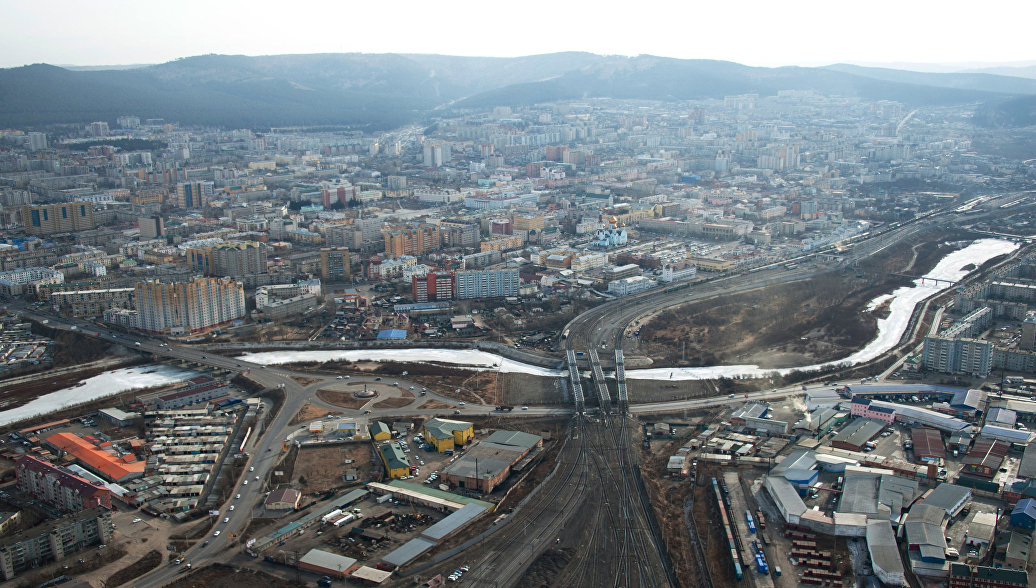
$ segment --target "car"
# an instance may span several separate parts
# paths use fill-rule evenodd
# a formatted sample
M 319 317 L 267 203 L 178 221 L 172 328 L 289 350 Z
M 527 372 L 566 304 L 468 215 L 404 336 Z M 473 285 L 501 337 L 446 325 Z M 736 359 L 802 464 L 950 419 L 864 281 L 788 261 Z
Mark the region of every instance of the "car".
M 339 375 L 336 379 L 340 379 L 339 380 L 343 379 L 343 376 Z
M 414 389 L 415 391 L 415 386 L 411 385 L 410 387 L 409 385 L 409 390 L 413 391 Z
M 202 548 L 206 547 L 209 543 L 208 539 L 207 541 L 206 539 L 201 545 Z
M 735 396 L 734 394 L 729 394 L 728 397 L 728 399 L 732 399 L 736 397 Z
M 221 533 L 221 531 L 220 530 L 216 530 L 213 534 L 213 537 L 218 537 Z
M 242 484 L 245 485 L 249 484 L 248 483 L 248 480 L 244 480 Z
M 234 511 L 235 509 L 235 505 L 231 505 L 229 508 L 229 511 Z
M 255 476 L 255 480 L 257 481 L 261 478 L 259 476 Z
M 382 378 L 381 377 L 377 377 L 376 376 L 375 381 L 382 381 Z
M 393 386 L 397 386 L 400 384 L 397 382 L 393 382 L 392 384 Z
M 142 521 L 142 519 L 140 518 L 134 518 L 132 521 L 132 523 L 138 523 Z
M 529 410 L 529 407 L 527 406 L 523 406 L 522 405 L 521 410 L 525 411 Z
M 223 521 L 225 523 L 229 523 L 229 517 L 225 517 Z
M 254 466 L 250 466 L 249 470 L 250 472 L 254 472 Z
M 241 497 L 241 495 L 240 494 L 236 494 L 235 499 L 240 499 Z
M 467 402 L 461 401 L 459 403 L 460 406 L 465 406 Z

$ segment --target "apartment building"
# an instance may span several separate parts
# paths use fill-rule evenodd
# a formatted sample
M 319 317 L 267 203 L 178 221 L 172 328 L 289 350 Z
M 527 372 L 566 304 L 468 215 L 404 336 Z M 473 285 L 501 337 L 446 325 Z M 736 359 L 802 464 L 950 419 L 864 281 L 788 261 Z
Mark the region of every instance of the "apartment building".
M 0 294 L 8 296 L 19 296 L 27 292 L 34 291 L 37 287 L 52 284 L 60 284 L 64 282 L 64 274 L 59 271 L 44 267 L 30 267 L 26 268 L 0 272 Z
M 210 276 L 221 276 L 240 277 L 264 273 L 267 271 L 268 247 L 264 243 L 256 242 L 226 242 L 203 247 L 189 248 L 186 253 L 188 262 L 190 268 Z
M 406 255 L 417 256 L 437 250 L 441 247 L 441 235 L 439 227 L 427 225 L 425 226 L 382 230 L 386 254 L 395 257 Z
M 64 233 L 72 233 L 96 228 L 93 204 L 82 202 L 36 205 L 27 205 L 22 207 L 22 217 L 27 234 L 46 235 Z
M 214 197 L 215 193 L 214 182 L 204 181 L 202 182 L 193 182 L 177 184 L 176 188 L 175 201 L 176 205 L 181 208 L 205 208 Z
M 412 295 L 415 302 L 443 301 L 455 299 L 456 285 L 456 275 L 452 272 L 429 272 L 423 275 L 412 275 Z
M 20 491 L 36 497 L 46 503 L 57 507 L 67 512 L 77 512 L 99 506 L 111 509 L 111 491 L 103 486 L 93 484 L 84 478 L 73 474 L 65 469 L 29 456 L 24 456 L 16 461 L 17 486 Z
M 134 294 L 137 311 L 137 328 L 150 333 L 163 334 L 185 334 L 202 331 L 244 317 L 246 313 L 243 283 L 227 278 L 195 278 L 188 282 L 164 283 L 156 280 L 136 284 Z
M 50 301 L 65 314 L 77 317 L 98 317 L 103 316 L 104 312 L 111 309 L 132 309 L 134 288 L 111 288 L 109 289 L 96 289 L 55 292 L 50 295 Z
M 351 262 L 349 249 L 344 247 L 336 248 L 323 248 L 320 252 L 320 269 L 321 279 L 326 282 L 336 282 L 347 281 L 351 279 Z
M 456 273 L 456 281 L 457 299 L 483 298 L 517 296 L 520 285 L 519 269 L 505 269 L 503 270 L 475 271 L 461 271 Z
M 0 577 L 6 581 L 12 580 L 19 574 L 31 569 L 53 562 L 92 546 L 109 543 L 113 533 L 110 511 L 103 507 L 94 507 L 38 526 L 23 532 L 0 538 Z

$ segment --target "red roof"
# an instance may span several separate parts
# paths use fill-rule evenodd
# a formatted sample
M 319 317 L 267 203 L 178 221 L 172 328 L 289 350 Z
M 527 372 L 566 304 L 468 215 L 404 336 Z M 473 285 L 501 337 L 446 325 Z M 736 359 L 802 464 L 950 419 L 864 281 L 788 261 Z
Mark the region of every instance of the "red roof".
M 143 474 L 145 467 L 144 462 L 138 461 L 127 463 L 126 456 L 120 457 L 102 450 L 96 447 L 86 440 L 72 433 L 57 433 L 45 439 L 48 443 L 70 454 L 96 472 L 112 481 L 120 481 L 136 474 Z

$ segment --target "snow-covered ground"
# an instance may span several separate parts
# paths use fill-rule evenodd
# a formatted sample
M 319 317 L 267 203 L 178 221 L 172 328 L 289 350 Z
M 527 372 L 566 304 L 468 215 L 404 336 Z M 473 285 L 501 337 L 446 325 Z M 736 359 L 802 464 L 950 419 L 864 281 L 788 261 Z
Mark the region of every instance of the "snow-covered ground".
M 44 395 L 18 407 L 0 412 L 0 426 L 35 416 L 134 389 L 140 389 L 171 384 L 198 375 L 198 372 L 167 365 L 148 365 L 120 369 L 103 373 L 85 380 L 83 385 L 60 390 Z
M 451 364 L 459 367 L 480 370 L 493 370 L 503 372 L 525 373 L 539 376 L 558 377 L 562 372 L 518 362 L 483 351 L 473 350 L 414 349 L 348 350 L 280 351 L 251 353 L 238 356 L 242 360 L 267 365 L 302 362 L 351 361 L 384 361 Z

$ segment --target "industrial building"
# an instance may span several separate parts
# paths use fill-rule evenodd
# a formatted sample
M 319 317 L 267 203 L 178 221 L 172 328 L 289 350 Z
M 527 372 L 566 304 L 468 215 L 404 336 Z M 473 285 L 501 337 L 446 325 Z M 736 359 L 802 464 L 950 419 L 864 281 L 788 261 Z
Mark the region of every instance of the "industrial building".
M 983 436 L 979 438 L 963 461 L 965 466 L 961 469 L 962 474 L 987 478 L 992 478 L 1001 466 L 1010 448 L 1007 443 L 991 439 Z
M 119 455 L 106 451 L 93 443 L 93 439 L 81 437 L 72 433 L 56 433 L 46 438 L 45 443 L 51 447 L 61 455 L 65 455 L 77 462 L 88 470 L 108 481 L 118 483 L 141 477 L 145 469 L 145 463 L 138 460 L 132 453 L 126 453 Z
M 297 509 L 301 501 L 302 495 L 300 491 L 292 488 L 284 488 L 272 491 L 266 499 L 265 504 L 266 509 L 271 510 L 292 510 Z
M 1021 588 L 1030 586 L 1027 572 L 1023 570 L 1011 570 L 1011 569 L 953 563 L 950 567 L 948 588 Z
M 207 376 L 197 376 L 186 381 L 182 387 L 173 390 L 157 391 L 139 395 L 136 400 L 148 410 L 165 410 L 179 408 L 197 404 L 211 400 L 228 396 L 236 392 L 235 388 L 224 382 L 219 381 Z
M 328 575 L 339 579 L 343 579 L 352 571 L 358 567 L 356 559 L 347 557 L 317 549 L 312 549 L 299 559 L 298 563 L 300 568 L 320 574 Z
M 423 432 L 425 440 L 440 452 L 451 451 L 463 445 L 474 437 L 473 423 L 446 419 L 434 418 L 424 423 Z
M 395 443 L 387 443 L 379 446 L 378 449 L 387 476 L 394 479 L 400 478 L 410 474 L 410 465 L 406 455 Z
M 885 428 L 887 423 L 870 419 L 862 418 L 858 418 L 847 425 L 832 438 L 830 444 L 833 447 L 855 451 L 859 451 L 869 442 L 880 434 Z
M 512 431 L 497 431 L 488 438 L 469 448 L 465 455 L 447 466 L 442 473 L 442 480 L 452 487 L 457 487 L 469 490 L 477 490 L 487 495 L 506 479 L 515 465 L 529 454 L 533 449 L 542 445 L 542 438 L 528 433 Z

